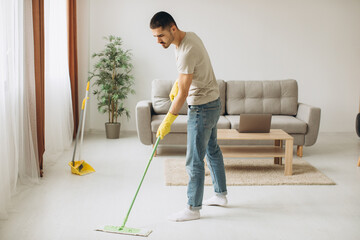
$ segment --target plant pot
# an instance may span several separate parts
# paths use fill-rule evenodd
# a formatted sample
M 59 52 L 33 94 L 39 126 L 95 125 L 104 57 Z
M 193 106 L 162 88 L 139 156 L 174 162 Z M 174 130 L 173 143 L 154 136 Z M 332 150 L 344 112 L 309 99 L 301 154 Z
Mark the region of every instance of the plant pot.
M 112 123 L 106 122 L 108 123 L 105 123 L 106 134 L 106 138 L 111 139 L 118 139 L 120 134 L 120 125 L 122 124 L 118 123 Z

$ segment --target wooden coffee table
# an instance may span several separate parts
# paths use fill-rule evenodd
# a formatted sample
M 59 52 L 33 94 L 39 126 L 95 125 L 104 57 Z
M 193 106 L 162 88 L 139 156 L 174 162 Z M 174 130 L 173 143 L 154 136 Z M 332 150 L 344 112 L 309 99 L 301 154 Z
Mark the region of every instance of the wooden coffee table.
M 234 145 L 220 145 L 222 152 L 224 157 L 245 158 L 253 157 L 257 158 L 274 157 L 274 164 L 282 164 L 282 158 L 285 157 L 285 166 L 284 175 L 288 176 L 292 174 L 293 148 L 293 137 L 288 134 L 280 129 L 271 129 L 269 133 L 240 133 L 235 129 L 218 129 L 217 136 L 217 140 L 274 140 L 274 146 L 264 146 L 254 145 L 250 146 Z M 285 140 L 285 149 L 282 147 Z

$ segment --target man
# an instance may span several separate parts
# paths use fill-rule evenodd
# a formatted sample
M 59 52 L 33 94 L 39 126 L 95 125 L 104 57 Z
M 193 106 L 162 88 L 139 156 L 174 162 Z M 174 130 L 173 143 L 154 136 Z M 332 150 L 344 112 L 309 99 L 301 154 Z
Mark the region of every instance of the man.
M 172 89 L 170 95 L 172 104 L 166 116 L 158 129 L 157 134 L 161 139 L 170 132 L 170 128 L 186 100 L 189 106 L 188 112 L 186 168 L 189 176 L 189 180 L 187 192 L 188 198 L 188 207 L 183 210 L 169 217 L 170 220 L 177 221 L 185 221 L 199 219 L 202 205 L 204 186 L 204 179 L 205 175 L 204 162 L 205 155 L 211 174 L 215 191 L 215 195 L 203 203 L 206 205 L 225 206 L 227 203 L 226 193 L 227 194 L 225 173 L 222 153 L 217 143 L 217 122 L 219 118 L 221 106 L 219 95 L 219 89 L 208 54 L 200 38 L 195 33 L 180 31 L 171 15 L 165 12 L 157 12 L 151 20 L 150 25 L 153 36 L 157 38 L 157 42 L 167 49 L 171 44 L 175 45 L 176 61 L 179 76 Z

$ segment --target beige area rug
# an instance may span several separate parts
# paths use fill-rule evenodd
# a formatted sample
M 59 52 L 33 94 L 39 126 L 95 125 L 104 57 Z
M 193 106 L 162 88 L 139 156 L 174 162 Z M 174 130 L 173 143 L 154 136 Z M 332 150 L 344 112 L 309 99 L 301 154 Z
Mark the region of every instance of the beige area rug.
M 247 185 L 336 185 L 333 181 L 304 160 L 300 158 L 294 158 L 293 163 L 293 176 L 284 176 L 284 165 L 275 165 L 273 159 L 224 159 L 227 184 L 228 186 Z M 167 186 L 185 186 L 188 182 L 188 176 L 185 167 L 185 158 L 181 159 L 165 159 L 165 181 Z M 206 166 L 205 177 L 205 185 L 212 185 L 212 183 L 209 169 Z

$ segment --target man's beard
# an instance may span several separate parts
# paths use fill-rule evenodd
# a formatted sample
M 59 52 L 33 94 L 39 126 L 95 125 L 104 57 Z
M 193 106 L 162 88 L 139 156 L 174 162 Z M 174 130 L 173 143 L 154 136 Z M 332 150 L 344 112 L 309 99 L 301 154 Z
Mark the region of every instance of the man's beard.
M 174 37 L 172 33 L 170 31 L 170 37 L 167 43 L 163 43 L 162 41 L 161 45 L 162 45 L 164 49 L 167 49 L 171 44 L 174 40 Z

